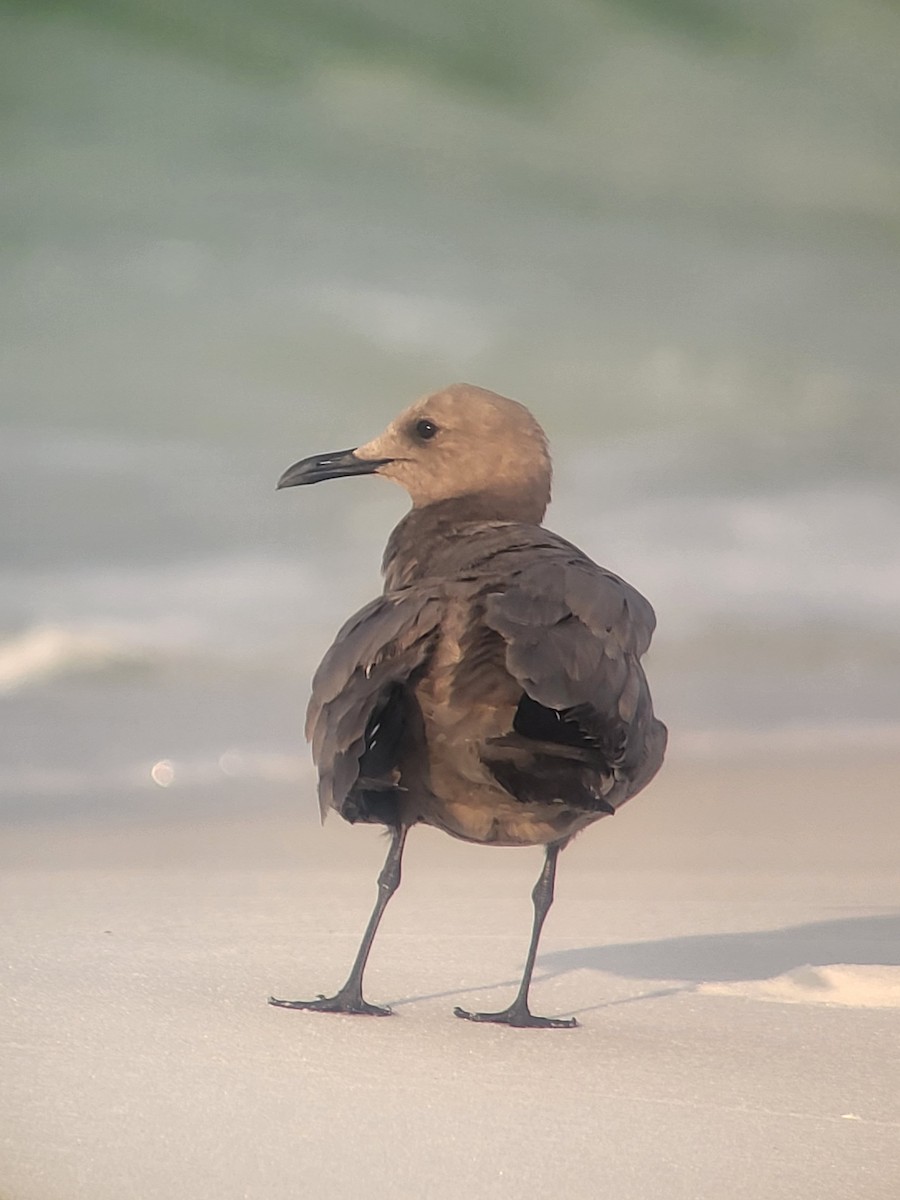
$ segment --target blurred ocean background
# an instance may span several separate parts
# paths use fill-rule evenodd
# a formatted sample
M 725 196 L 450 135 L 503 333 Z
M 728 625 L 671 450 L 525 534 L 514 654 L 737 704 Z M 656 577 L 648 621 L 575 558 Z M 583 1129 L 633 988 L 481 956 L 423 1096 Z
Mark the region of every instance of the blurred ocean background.
M 900 10 L 896 0 L 554 0 L 312 0 L 203 3 L 199 0 L 0 0 L 0 405 L 0 546 L 0 801 L 9 817 L 100 806 L 106 817 L 155 802 L 244 804 L 286 787 L 312 816 L 315 792 L 301 731 L 309 676 L 342 618 L 376 592 L 382 543 L 405 507 L 401 492 L 370 478 L 275 495 L 276 477 L 298 457 L 364 442 L 417 395 L 462 379 L 528 403 L 551 435 L 558 479 L 548 524 L 645 592 L 660 618 L 648 669 L 675 754 L 779 756 L 803 749 L 861 757 L 900 741 Z

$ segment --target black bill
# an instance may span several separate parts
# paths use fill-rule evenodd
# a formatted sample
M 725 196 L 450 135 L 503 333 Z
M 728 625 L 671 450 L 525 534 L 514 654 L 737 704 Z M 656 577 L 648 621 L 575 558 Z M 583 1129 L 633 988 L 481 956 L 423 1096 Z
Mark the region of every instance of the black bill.
M 357 457 L 354 449 L 310 456 L 294 464 L 283 473 L 277 484 L 277 489 L 316 483 L 324 480 L 373 473 L 392 459 L 364 459 Z

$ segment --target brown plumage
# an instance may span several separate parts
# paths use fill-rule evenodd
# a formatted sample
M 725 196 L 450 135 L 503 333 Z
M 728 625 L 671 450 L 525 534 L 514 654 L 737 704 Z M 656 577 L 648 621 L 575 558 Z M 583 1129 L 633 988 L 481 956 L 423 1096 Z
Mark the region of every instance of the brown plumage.
M 654 610 L 636 590 L 540 524 L 550 497 L 551 466 L 545 436 L 527 408 L 486 390 L 460 384 L 418 401 L 371 442 L 353 451 L 314 456 L 292 466 L 278 483 L 281 488 L 346 475 L 380 473 L 408 490 L 414 506 L 390 536 L 384 558 L 384 593 L 345 623 L 315 674 L 306 724 L 318 770 L 321 813 L 334 809 L 350 822 L 375 822 L 389 827 L 393 839 L 379 882 L 379 897 L 350 977 L 336 997 L 273 1004 L 324 1011 L 387 1014 L 362 999 L 362 973 L 382 912 L 397 885 L 406 830 L 418 823 L 430 824 L 458 838 L 487 845 L 546 845 L 546 863 L 534 891 L 535 921 L 521 989 L 510 1008 L 500 1013 L 455 1012 L 460 1016 L 521 1026 L 568 1026 L 575 1022 L 536 1017 L 528 1010 L 528 992 L 540 930 L 552 899 L 557 853 L 578 831 L 615 810 L 647 784 L 662 764 L 667 730 L 655 717 L 641 661 L 655 626 Z

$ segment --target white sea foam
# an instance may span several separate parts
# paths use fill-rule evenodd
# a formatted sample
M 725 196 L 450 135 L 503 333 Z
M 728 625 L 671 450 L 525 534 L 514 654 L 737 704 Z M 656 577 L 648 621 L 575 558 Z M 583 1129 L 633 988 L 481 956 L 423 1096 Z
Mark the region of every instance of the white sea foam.
M 33 620 L 0 640 L 0 695 L 74 674 L 114 673 L 129 669 L 223 665 L 232 670 L 263 669 L 295 644 L 311 624 L 308 616 L 298 621 L 296 606 L 307 590 L 306 565 L 244 557 L 225 556 L 184 563 L 153 564 L 40 571 L 12 570 L 7 574 L 4 599 L 14 613 L 28 612 Z
M 95 627 L 78 629 L 49 624 L 34 627 L 0 644 L 0 693 L 13 691 L 24 686 L 68 673 L 100 670 L 114 666 L 137 664 L 146 660 L 146 648 L 120 631 Z

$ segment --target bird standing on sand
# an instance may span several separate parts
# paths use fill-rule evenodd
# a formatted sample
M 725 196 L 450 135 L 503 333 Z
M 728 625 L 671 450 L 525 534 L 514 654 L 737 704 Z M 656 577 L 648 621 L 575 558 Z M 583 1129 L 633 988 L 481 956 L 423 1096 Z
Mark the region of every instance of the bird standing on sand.
M 389 537 L 383 561 L 384 593 L 345 623 L 314 676 L 306 728 L 318 769 L 321 813 L 334 809 L 347 821 L 383 824 L 392 834 L 376 903 L 349 977 L 337 995 L 310 1000 L 269 1000 L 280 1007 L 370 1015 L 391 1013 L 362 999 L 362 976 L 384 908 L 399 884 L 402 851 L 409 827 L 423 822 L 469 842 L 502 846 L 546 846 L 545 864 L 533 891 L 534 924 L 521 984 L 514 1002 L 502 1012 L 453 1011 L 460 1018 L 523 1027 L 568 1027 L 576 1020 L 534 1016 L 527 1000 L 541 929 L 552 901 L 558 853 L 579 831 L 616 810 L 650 781 L 663 762 L 667 728 L 656 719 L 641 662 L 656 623 L 652 607 L 635 589 L 540 524 L 550 499 L 551 467 L 545 434 L 525 406 L 483 389 L 459 383 L 415 403 L 366 446 L 306 458 L 288 469 L 277 484 L 283 488 L 351 475 L 380 474 L 404 486 L 414 506 Z

